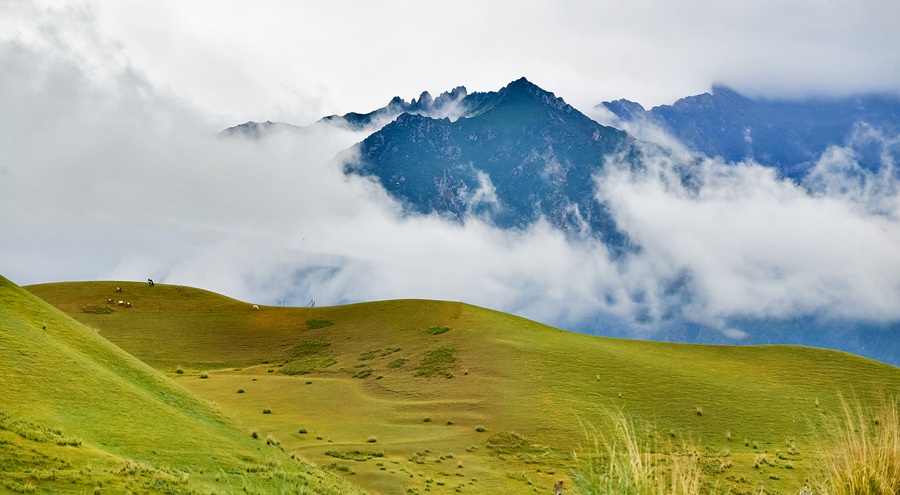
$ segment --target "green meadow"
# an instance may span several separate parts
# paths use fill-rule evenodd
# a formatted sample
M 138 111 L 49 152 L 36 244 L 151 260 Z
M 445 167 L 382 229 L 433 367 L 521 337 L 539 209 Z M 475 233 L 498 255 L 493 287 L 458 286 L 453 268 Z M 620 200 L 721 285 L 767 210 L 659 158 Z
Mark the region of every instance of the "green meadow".
M 900 393 L 900 369 L 841 352 L 793 346 L 730 347 L 685 345 L 605 338 L 564 331 L 510 315 L 456 302 L 401 300 L 316 308 L 259 307 L 196 288 L 107 281 L 46 284 L 21 289 L 2 279 L 3 375 L 0 381 L 6 397 L 0 409 L 0 476 L 8 489 L 80 493 L 356 493 L 354 486 L 373 494 L 476 493 L 506 494 L 553 493 L 553 483 L 562 479 L 565 493 L 574 493 L 586 471 L 614 456 L 597 443 L 613 437 L 620 417 L 633 425 L 630 438 L 652 463 L 672 467 L 687 458 L 696 468 L 703 493 L 796 493 L 822 476 L 821 469 L 837 445 L 832 427 L 845 416 L 846 401 L 872 410 Z M 17 422 L 62 432 L 48 441 L 32 440 L 6 424 Z M 75 446 L 58 439 L 78 439 Z

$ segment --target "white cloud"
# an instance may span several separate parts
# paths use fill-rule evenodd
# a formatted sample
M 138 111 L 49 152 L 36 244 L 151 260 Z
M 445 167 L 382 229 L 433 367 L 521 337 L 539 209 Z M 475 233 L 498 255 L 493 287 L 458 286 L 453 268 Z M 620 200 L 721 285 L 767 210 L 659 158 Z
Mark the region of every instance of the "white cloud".
M 603 100 L 626 98 L 651 106 L 708 90 L 713 81 L 755 94 L 843 93 L 868 90 L 898 91 L 900 33 L 896 28 L 900 4 L 891 0 L 790 1 L 762 0 L 669 2 L 662 0 L 579 0 L 562 3 L 545 0 L 525 0 L 514 4 L 460 0 L 422 3 L 409 0 L 376 3 L 354 0 L 319 2 L 272 0 L 257 2 L 164 0 L 150 3 L 133 0 L 90 1 L 103 33 L 121 41 L 134 63 L 157 85 L 169 88 L 210 112 L 238 122 L 268 119 L 307 123 L 326 114 L 375 110 L 395 94 L 409 99 L 428 89 L 433 95 L 461 84 L 478 91 L 494 90 L 523 75 L 583 110 Z
M 666 156 L 648 150 L 646 175 L 615 171 L 599 179 L 598 190 L 622 227 L 642 248 L 637 254 L 613 260 L 598 241 L 572 241 L 542 222 L 523 232 L 498 230 L 474 218 L 461 225 L 432 216 L 409 216 L 377 186 L 361 178 L 345 176 L 334 156 L 366 135 L 323 125 L 299 136 L 286 132 L 258 141 L 217 138 L 221 120 L 202 108 L 259 90 L 278 100 L 283 94 L 256 79 L 256 71 L 270 75 L 272 60 L 285 61 L 288 72 L 310 67 L 310 81 L 330 81 L 312 53 L 308 62 L 290 62 L 290 53 L 335 41 L 339 53 L 365 52 L 382 61 L 383 40 L 355 48 L 333 38 L 290 44 L 291 50 L 268 54 L 254 37 L 241 33 L 248 53 L 261 53 L 258 65 L 233 65 L 248 62 L 240 50 L 216 72 L 250 75 L 250 83 L 229 81 L 221 94 L 199 99 L 199 88 L 217 88 L 217 73 L 197 75 L 194 83 L 182 85 L 183 72 L 158 65 L 187 42 L 179 39 L 149 55 L 151 28 L 120 44 L 94 34 L 95 11 L 108 30 L 119 4 L 59 9 L 17 2 L 3 6 L 0 49 L 0 221 L 0 273 L 21 284 L 59 280 L 115 278 L 195 285 L 256 303 L 318 304 L 405 297 L 461 300 L 558 324 L 573 324 L 609 314 L 640 325 L 680 316 L 717 326 L 732 339 L 744 335 L 723 322 L 731 316 L 782 317 L 810 313 L 879 320 L 900 320 L 899 201 L 894 176 L 864 176 L 844 149 L 833 149 L 821 159 L 813 194 L 749 163 L 731 167 L 712 161 L 699 161 L 694 184 L 686 187 L 674 174 L 674 166 L 697 160 L 675 151 Z M 235 26 L 236 6 L 224 6 L 224 25 L 194 18 L 188 7 L 162 3 L 159 10 L 146 11 L 150 27 L 179 30 L 182 38 L 196 26 L 199 46 L 180 63 L 207 64 L 204 49 L 222 57 L 220 44 L 203 37 Z M 534 3 L 509 14 L 526 26 L 543 7 L 547 17 L 573 18 L 550 4 Z M 495 90 L 516 76 L 502 68 L 477 77 Z M 459 45 L 433 55 L 444 61 L 474 52 L 464 36 Z M 389 94 L 393 78 L 372 85 L 379 102 Z M 475 73 L 451 62 L 446 69 L 460 77 L 451 87 Z M 363 74 L 373 69 L 350 56 L 343 64 Z M 512 37 L 542 55 L 551 51 L 518 35 Z M 288 21 L 261 11 L 277 33 Z M 488 179 L 473 200 L 492 202 Z M 419 53 L 404 44 L 396 58 L 408 61 Z M 832 183 L 839 168 L 857 181 Z M 365 32 L 404 42 L 385 33 L 383 25 Z M 350 87 L 338 84 L 330 90 L 351 93 Z M 549 87 L 565 97 L 567 85 Z M 417 95 L 424 80 L 414 79 Z M 239 104 L 222 112 L 243 111 Z M 345 68 L 331 65 L 342 78 Z M 558 69 L 547 64 L 542 75 Z M 284 114 L 303 115 L 294 107 Z

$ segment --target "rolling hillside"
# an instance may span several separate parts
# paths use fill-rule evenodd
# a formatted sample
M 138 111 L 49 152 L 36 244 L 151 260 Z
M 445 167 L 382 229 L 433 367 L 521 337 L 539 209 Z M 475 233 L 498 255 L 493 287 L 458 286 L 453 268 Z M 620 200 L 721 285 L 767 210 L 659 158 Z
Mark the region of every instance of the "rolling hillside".
M 212 493 L 315 493 L 332 494 L 361 492 L 304 462 L 293 459 L 278 446 L 266 444 L 265 439 L 255 439 L 212 405 L 128 354 L 73 319 L 0 276 L 0 389 L 4 393 L 0 406 L 0 492 L 7 493 Z
M 218 405 L 225 414 L 255 431 L 374 492 L 381 493 L 545 493 L 589 455 L 592 442 L 583 431 L 602 427 L 609 410 L 619 410 L 647 425 L 644 436 L 663 456 L 696 447 L 707 483 L 739 493 L 795 493 L 814 473 L 826 423 L 840 414 L 840 395 L 870 406 L 900 391 L 900 369 L 841 352 L 791 346 L 733 347 L 683 345 L 603 338 L 566 332 L 512 316 L 459 303 L 428 301 L 387 301 L 326 308 L 253 308 L 250 304 L 193 288 L 116 282 L 81 282 L 32 286 L 27 289 L 67 313 L 134 356 L 176 379 L 178 383 Z M 107 304 L 108 297 L 131 301 L 130 309 Z

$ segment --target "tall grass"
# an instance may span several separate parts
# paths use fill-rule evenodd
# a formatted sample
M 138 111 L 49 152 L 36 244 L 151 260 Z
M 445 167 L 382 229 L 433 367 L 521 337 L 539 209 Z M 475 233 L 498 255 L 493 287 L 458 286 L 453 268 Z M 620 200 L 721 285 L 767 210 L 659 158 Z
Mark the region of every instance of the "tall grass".
M 684 444 L 679 452 L 674 452 L 670 444 L 666 446 L 669 454 L 659 454 L 657 445 L 650 435 L 642 434 L 643 427 L 638 427 L 621 411 L 610 412 L 605 430 L 585 431 L 589 440 L 593 441 L 594 452 L 581 469 L 575 472 L 572 478 L 580 495 L 698 495 L 701 489 L 701 471 L 698 452 Z
M 851 404 L 842 398 L 844 417 L 832 424 L 826 436 L 832 439 L 820 452 L 825 469 L 814 484 L 815 492 L 822 495 L 895 495 L 900 493 L 900 399 L 896 398 L 884 401 L 881 406 L 873 410 L 865 410 L 858 402 Z

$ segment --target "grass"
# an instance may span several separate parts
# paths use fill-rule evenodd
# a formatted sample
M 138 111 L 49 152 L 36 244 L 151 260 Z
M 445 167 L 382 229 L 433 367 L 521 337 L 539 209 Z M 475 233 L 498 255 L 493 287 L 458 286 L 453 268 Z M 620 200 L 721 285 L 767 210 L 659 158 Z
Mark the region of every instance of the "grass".
M 857 402 L 852 403 L 842 400 L 843 415 L 829 424 L 824 435 L 833 441 L 820 446 L 821 456 L 825 461 L 824 468 L 814 484 L 816 492 L 825 495 L 895 495 L 900 492 L 900 400 L 893 398 L 872 409 L 866 409 Z
M 0 387 L 4 392 L 0 417 L 0 491 L 48 493 L 105 493 L 235 493 L 250 485 L 259 493 L 301 488 L 333 494 L 360 493 L 351 485 L 271 446 L 260 446 L 238 424 L 167 376 L 134 358 L 82 324 L 0 276 L 0 356 L 5 372 L 0 374 Z M 257 474 L 246 472 L 246 466 L 270 462 L 279 465 Z M 105 318 L 115 318 L 120 311 L 109 314 L 83 313 L 79 304 L 78 313 Z
M 684 444 L 678 449 L 669 444 L 661 446 L 653 439 L 654 433 L 644 425 L 638 425 L 620 410 L 611 410 L 604 428 L 595 430 L 587 435 L 588 440 L 592 441 L 594 450 L 589 458 L 572 478 L 580 495 L 614 494 L 619 495 L 699 495 L 702 487 L 700 457 L 695 446 Z
M 585 440 L 579 422 L 602 424 L 606 415 L 598 404 L 620 409 L 640 424 L 656 424 L 655 443 L 660 450 L 687 440 L 696 446 L 704 482 L 733 493 L 796 493 L 817 474 L 822 455 L 815 445 L 830 420 L 844 415 L 838 393 L 853 394 L 867 411 L 888 392 L 900 390 L 900 369 L 839 352 L 791 346 L 736 347 L 683 345 L 603 338 L 562 331 L 513 316 L 459 303 L 415 300 L 373 302 L 339 307 L 293 308 L 266 307 L 265 311 L 251 312 L 247 304 L 186 286 L 179 292 L 157 283 L 156 290 L 120 282 L 83 282 L 27 287 L 142 361 L 149 364 L 244 425 L 247 442 L 250 429 L 279 438 L 283 449 L 325 467 L 334 460 L 325 451 L 371 448 L 365 439 L 376 436 L 385 471 L 369 463 L 354 463 L 353 475 L 338 473 L 374 493 L 438 491 L 439 481 L 449 493 L 462 481 L 463 492 L 504 494 L 550 492 L 557 479 L 572 487 L 571 476 L 588 457 L 571 455 Z M 84 304 L 105 303 L 108 286 L 123 285 L 134 307 L 104 315 L 81 312 Z M 500 454 L 487 443 L 501 432 L 515 432 L 527 440 L 519 450 Z M 288 375 L 289 363 L 307 358 L 328 360 L 308 363 L 302 376 Z M 437 321 L 453 330 L 434 337 L 425 331 Z M 87 436 L 62 424 L 62 432 L 91 444 Z M 328 327 L 308 329 L 308 320 L 330 320 Z M 430 367 L 435 378 L 454 376 L 451 380 L 415 376 Z M 367 379 L 354 379 L 352 375 L 365 368 L 372 370 Z M 197 370 L 209 370 L 211 379 L 196 380 Z M 454 461 L 442 460 L 440 452 L 456 452 Z M 181 376 L 171 372 L 179 365 L 187 371 Z M 259 414 L 267 406 L 278 414 Z M 311 434 L 297 434 L 302 424 Z

